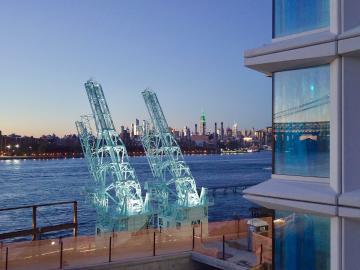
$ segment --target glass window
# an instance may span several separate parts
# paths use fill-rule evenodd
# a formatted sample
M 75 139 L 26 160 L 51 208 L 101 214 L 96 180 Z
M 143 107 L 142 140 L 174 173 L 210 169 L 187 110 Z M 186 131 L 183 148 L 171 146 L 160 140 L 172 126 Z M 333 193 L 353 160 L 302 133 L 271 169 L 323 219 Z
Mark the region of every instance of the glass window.
M 274 173 L 278 174 L 323 177 L 329 177 L 330 157 L 330 69 L 329 65 L 314 67 L 288 71 L 276 72 L 273 77 L 274 99 L 273 109 L 274 113 L 273 117 L 274 133 Z
M 274 0 L 274 37 L 280 37 L 297 33 L 318 29 L 322 28 L 329 27 L 330 19 L 330 11 L 329 0 Z
M 275 269 L 280 270 L 315 270 L 320 269 L 325 270 L 330 269 L 330 218 L 304 214 L 300 214 L 280 211 L 276 211 L 276 219 L 274 220 L 275 230 Z

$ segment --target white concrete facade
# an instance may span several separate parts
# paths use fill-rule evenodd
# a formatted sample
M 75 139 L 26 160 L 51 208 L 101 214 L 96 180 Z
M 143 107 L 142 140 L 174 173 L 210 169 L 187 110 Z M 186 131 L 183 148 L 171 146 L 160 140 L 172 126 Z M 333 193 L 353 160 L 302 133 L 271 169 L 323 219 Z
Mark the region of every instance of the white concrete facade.
M 245 65 L 250 68 L 271 76 L 274 72 L 326 64 L 330 64 L 330 104 L 331 108 L 330 121 L 330 178 L 324 178 L 277 175 L 273 174 L 270 180 L 245 190 L 245 197 L 254 202 L 269 208 L 279 210 L 285 210 L 329 216 L 331 225 L 330 239 L 331 243 L 331 270 L 347 270 L 360 269 L 360 260 L 358 256 L 360 249 L 360 125 L 358 121 L 360 115 L 360 0 L 330 0 L 330 23 L 329 28 L 306 32 L 278 39 L 274 39 L 268 44 L 259 48 L 249 50 L 244 53 Z

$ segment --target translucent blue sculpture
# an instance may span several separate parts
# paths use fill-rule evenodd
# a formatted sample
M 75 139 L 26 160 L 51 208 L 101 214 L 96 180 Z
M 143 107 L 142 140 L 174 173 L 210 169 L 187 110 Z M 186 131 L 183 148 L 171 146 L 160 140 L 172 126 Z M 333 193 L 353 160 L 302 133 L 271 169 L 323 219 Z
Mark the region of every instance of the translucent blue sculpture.
M 148 200 L 146 197 L 144 202 L 141 195 L 141 187 L 134 170 L 129 163 L 129 158 L 124 144 L 115 129 L 101 85 L 93 80 L 90 80 L 85 83 L 86 90 L 92 111 L 92 116 L 84 116 L 81 121 L 76 122 L 78 132 L 85 157 L 88 163 L 90 172 L 95 183 L 89 192 L 92 202 L 95 206 L 98 214 L 97 227 L 103 231 L 118 230 L 137 230 L 145 225 L 148 214 Z M 92 121 L 95 125 L 96 129 L 96 134 L 91 127 Z
M 190 169 L 185 162 L 180 148 L 169 128 L 156 94 L 148 89 L 142 91 L 142 94 L 152 122 L 152 128 L 148 125 L 145 126 L 142 138 L 142 143 L 155 180 L 152 182 L 147 182 L 147 189 L 151 195 L 152 201 L 155 201 L 158 209 L 160 219 L 159 224 L 165 226 L 163 220 L 167 220 L 167 227 L 174 225 L 179 226 L 180 222 L 191 224 L 203 222 L 207 222 L 207 211 L 208 201 L 205 188 L 203 188 L 199 197 L 197 190 L 195 180 L 191 173 Z M 169 201 L 171 196 L 175 198 L 174 202 Z M 175 188 L 171 188 L 174 184 Z

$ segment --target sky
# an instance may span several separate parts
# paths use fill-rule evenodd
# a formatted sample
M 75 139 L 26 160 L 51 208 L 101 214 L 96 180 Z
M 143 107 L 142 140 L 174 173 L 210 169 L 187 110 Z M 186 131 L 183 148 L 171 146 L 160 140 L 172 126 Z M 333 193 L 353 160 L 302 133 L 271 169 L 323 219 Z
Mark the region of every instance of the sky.
M 5 134 L 15 133 L 20 135 L 37 136 L 54 133 L 60 136 L 76 132 L 74 123 L 80 115 L 91 113 L 84 87 L 85 81 L 92 77 L 102 84 L 116 127 L 129 126 L 137 119 L 149 119 L 140 91 L 150 86 L 156 93 L 170 126 L 179 129 L 187 125 L 193 130 L 203 110 L 206 115 L 208 127 L 213 130 L 214 122 L 224 122 L 225 127 L 237 122 L 240 128 L 262 128 L 271 125 L 271 79 L 244 67 L 243 54 L 244 50 L 258 47 L 271 41 L 271 0 L 143 0 L 96 1 L 92 0 L 32 1 L 2 0 L 0 4 L 0 79 L 0 130 Z

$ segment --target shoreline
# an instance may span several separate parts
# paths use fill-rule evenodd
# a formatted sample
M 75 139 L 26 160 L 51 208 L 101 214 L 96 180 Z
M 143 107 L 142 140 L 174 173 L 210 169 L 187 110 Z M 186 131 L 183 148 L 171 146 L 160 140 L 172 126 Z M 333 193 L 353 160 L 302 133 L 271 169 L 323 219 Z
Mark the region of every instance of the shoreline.
M 63 155 L 59 156 L 0 156 L 0 161 L 13 160 L 49 160 L 70 159 L 84 159 L 83 155 Z M 240 155 L 258 153 L 256 152 L 251 152 L 231 153 L 220 153 L 208 152 L 206 153 L 202 152 L 199 152 L 195 153 L 183 153 L 183 156 L 190 156 L 211 155 Z M 143 154 L 129 154 L 130 157 L 144 157 L 147 155 Z M 257 151 L 260 152 L 268 152 L 265 150 L 260 150 L 262 151 Z
M 46 160 L 53 159 L 51 160 L 60 159 L 68 159 L 83 158 L 83 156 L 0 156 L 0 161 L 3 160 Z

